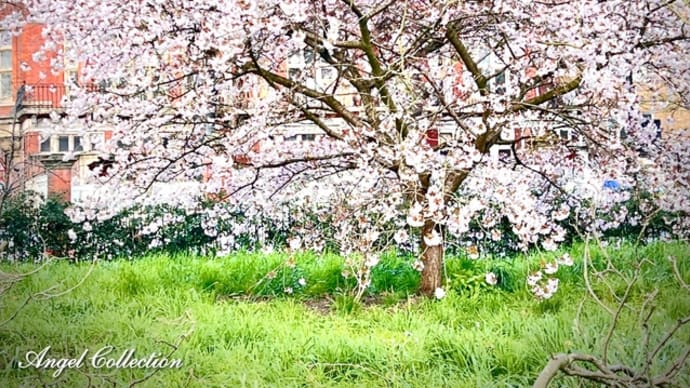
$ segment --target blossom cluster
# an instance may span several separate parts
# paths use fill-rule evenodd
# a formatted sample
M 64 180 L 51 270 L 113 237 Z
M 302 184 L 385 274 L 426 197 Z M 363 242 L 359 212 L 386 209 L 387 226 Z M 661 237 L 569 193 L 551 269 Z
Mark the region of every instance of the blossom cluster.
M 664 209 L 676 234 L 688 234 L 688 152 L 683 142 L 655 141 L 640 119 L 640 101 L 629 75 L 644 72 L 680 96 L 690 95 L 690 74 L 688 70 L 687 3 L 646 0 L 535 2 L 508 0 L 485 2 L 433 2 L 325 1 L 317 8 L 308 0 L 268 1 L 158 1 L 118 3 L 28 0 L 24 16 L 11 19 L 13 23 L 41 21 L 48 44 L 36 56 L 58 50 L 56 63 L 80 62 L 80 84 L 70 91 L 65 118 L 55 117 L 55 126 L 79 119 L 84 127 L 109 128 L 114 137 L 98 149 L 112 164 L 106 177 L 96 178 L 102 189 L 81 207 L 104 219 L 137 204 L 172 203 L 205 215 L 202 229 L 228 252 L 239 245 L 238 235 L 249 234 L 264 242 L 269 234 L 262 224 L 280 225 L 286 239 L 320 251 L 330 244 L 353 261 L 352 272 L 364 288 L 378 251 L 392 244 L 420 252 L 420 261 L 415 264 L 424 277 L 437 266 L 428 265 L 430 248 L 446 246 L 450 239 L 490 239 L 496 242 L 514 237 L 516 249 L 539 247 L 551 251 L 568 238 L 567 220 L 586 226 L 586 233 L 601 234 L 625 222 L 641 222 L 644 215 L 628 213 L 624 205 L 639 188 L 653 193 L 650 209 Z M 543 268 L 533 282 L 541 297 L 550 297 L 559 284 Z M 186 194 L 156 189 L 162 184 L 190 187 Z M 153 233 L 171 220 L 152 220 L 145 232 Z M 197 203 L 206 201 L 218 204 L 201 208 Z
M 561 257 L 554 261 L 541 263 L 542 265 L 540 269 L 530 274 L 527 279 L 527 284 L 530 290 L 536 298 L 542 300 L 551 298 L 557 291 L 559 283 L 559 279 L 553 276 L 557 273 L 559 266 L 573 266 L 573 261 L 569 254 L 565 253 Z

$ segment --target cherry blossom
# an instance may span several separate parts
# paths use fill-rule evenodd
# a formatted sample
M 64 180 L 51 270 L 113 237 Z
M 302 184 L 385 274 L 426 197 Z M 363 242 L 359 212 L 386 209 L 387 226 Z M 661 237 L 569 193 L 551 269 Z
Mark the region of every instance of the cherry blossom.
M 555 274 L 558 270 L 558 263 L 556 262 L 550 262 L 545 265 L 543 270 L 544 272 L 545 273 L 549 275 Z
M 435 231 L 432 231 L 428 234 L 424 236 L 424 241 L 427 246 L 437 246 L 441 244 L 443 240 L 440 234 L 434 230 Z
M 446 295 L 446 293 L 444 289 L 442 288 L 436 288 L 434 291 L 434 297 L 439 300 L 444 298 Z
M 528 276 L 527 280 L 527 284 L 530 286 L 535 286 L 542 278 L 542 272 L 540 271 L 538 271 Z
M 558 264 L 566 266 L 572 266 L 573 264 L 573 260 L 571 256 L 567 253 L 564 253 L 557 261 Z
M 485 274 L 485 282 L 490 285 L 493 286 L 497 284 L 498 280 L 497 276 L 492 272 L 487 272 L 489 273 Z
M 672 136 L 657 137 L 644 122 L 635 76 L 642 72 L 668 90 L 677 105 L 687 107 L 690 84 L 687 2 L 641 0 L 532 2 L 509 0 L 487 2 L 357 1 L 324 0 L 319 6 L 307 0 L 266 1 L 76 2 L 69 0 L 27 0 L 25 13 L 8 18 L 3 26 L 15 30 L 27 22 L 42 22 L 47 43 L 34 60 L 56 51 L 55 72 L 67 61 L 80 64 L 79 84 L 70 89 L 64 117 L 56 115 L 53 125 L 112 130 L 112 139 L 98 146 L 101 156 L 112 163 L 104 177 L 102 167 L 92 179 L 100 189 L 69 211 L 74 219 L 105 219 L 136 205 L 166 202 L 192 213 L 205 213 L 204 229 L 225 252 L 239 247 L 236 235 L 251 232 L 261 246 L 269 227 L 288 231 L 290 249 L 322 249 L 328 241 L 344 255 L 371 263 L 372 252 L 393 243 L 418 250 L 422 271 L 421 292 L 432 297 L 442 288 L 443 250 L 447 243 L 464 242 L 479 228 L 483 238 L 499 239 L 514 235 L 518 249 L 541 248 L 554 251 L 567 236 L 563 224 L 571 220 L 597 235 L 662 209 L 674 234 L 685 237 L 690 229 L 688 191 L 690 150 Z M 652 194 L 639 213 L 630 214 L 623 204 L 640 191 Z M 557 280 L 533 281 L 542 298 L 556 292 Z M 353 264 L 349 273 L 368 285 L 368 275 Z M 168 220 L 151 220 L 151 234 Z M 467 250 L 468 257 L 479 258 L 477 247 Z M 200 201 L 216 203 L 202 208 Z

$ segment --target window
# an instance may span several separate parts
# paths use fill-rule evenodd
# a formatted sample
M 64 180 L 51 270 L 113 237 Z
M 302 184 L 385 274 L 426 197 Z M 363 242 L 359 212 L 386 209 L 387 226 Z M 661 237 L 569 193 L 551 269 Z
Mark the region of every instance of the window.
M 570 130 L 568 129 L 560 129 L 559 133 L 559 137 L 563 140 L 570 140 Z
M 73 135 L 61 135 L 49 137 L 40 143 L 40 152 L 44 153 L 59 152 L 57 153 L 74 152 L 82 152 L 85 150 L 84 145 L 84 140 L 81 136 Z M 89 146 L 89 142 L 87 140 L 87 146 Z M 89 149 L 92 150 L 93 146 Z
M 67 136 L 59 136 L 58 139 L 58 151 L 61 152 L 68 152 L 70 148 L 69 145 L 69 137 Z
M 334 68 L 330 67 L 319 67 L 316 72 L 317 77 L 316 78 L 316 85 L 318 90 L 322 92 L 327 92 L 329 88 L 334 86 L 336 78 L 336 72 Z
M 495 145 L 491 147 L 489 156 L 494 163 L 497 162 L 504 164 L 510 163 L 513 159 L 512 149 L 510 145 Z
M 51 150 L 51 139 L 50 137 L 41 142 L 40 147 L 40 152 L 50 152 Z
M 289 78 L 292 80 L 300 81 L 302 73 L 301 69 L 297 68 L 290 68 L 288 72 Z
M 627 133 L 624 128 L 619 125 L 615 119 L 611 118 L 606 122 L 605 130 L 609 135 L 611 141 L 616 142 L 623 141 L 627 139 Z
M 288 78 L 307 88 L 325 92 L 329 86 L 331 86 L 336 78 L 336 69 L 327 66 L 320 60 L 317 52 L 307 46 L 306 48 L 294 51 L 289 54 L 287 62 L 287 72 Z M 308 98 L 295 90 L 292 97 L 292 101 L 293 105 L 307 105 L 310 107 L 322 107 L 323 103 L 312 98 Z
M 583 136 L 571 128 L 560 128 L 557 134 L 559 138 L 569 145 L 578 146 L 583 146 L 585 145 Z
M 98 83 L 96 90 L 97 90 L 100 92 L 106 92 L 109 87 L 111 86 L 112 82 L 109 80 L 100 80 Z
M 315 54 L 313 50 L 308 47 L 303 50 L 304 63 L 307 65 L 312 65 L 315 61 Z
M 304 75 L 302 68 L 294 67 L 293 68 L 289 68 L 288 73 L 288 77 L 292 80 L 300 84 L 304 83 L 304 79 L 303 75 Z M 298 105 L 302 105 L 306 104 L 307 98 L 303 95 L 299 93 L 295 92 L 293 99 L 293 102 Z
M 4 31 L 0 31 L 0 99 L 8 99 L 12 97 L 12 37 L 9 31 Z
M 73 52 L 75 45 L 70 41 L 67 38 L 64 42 L 63 51 L 66 55 L 64 55 L 64 83 L 67 88 L 78 85 L 78 64 L 76 60 L 71 59 L 69 54 Z
M 302 140 L 305 141 L 314 141 L 316 139 L 316 135 L 314 134 L 303 134 L 302 136 Z
M 73 137 L 73 150 L 76 151 L 83 151 L 83 149 L 82 140 L 80 136 L 77 136 Z
M 643 114 L 644 120 L 641 124 L 642 127 L 645 128 L 651 123 L 656 131 L 656 136 L 655 140 L 661 138 L 661 121 L 658 119 L 653 119 L 653 116 L 650 114 Z
M 5 69 L 7 68 L 11 69 L 12 65 L 11 60 L 11 50 L 3 50 L 1 51 L 0 52 L 0 68 Z
M 73 86 L 78 85 L 78 74 L 76 70 L 66 70 L 64 75 L 67 86 Z
M 324 67 L 320 69 L 322 79 L 328 81 L 333 80 L 335 77 L 335 69 L 328 67 Z
M 495 93 L 499 94 L 500 95 L 505 95 L 506 93 L 506 76 L 505 71 L 498 74 L 495 78 L 494 83 Z

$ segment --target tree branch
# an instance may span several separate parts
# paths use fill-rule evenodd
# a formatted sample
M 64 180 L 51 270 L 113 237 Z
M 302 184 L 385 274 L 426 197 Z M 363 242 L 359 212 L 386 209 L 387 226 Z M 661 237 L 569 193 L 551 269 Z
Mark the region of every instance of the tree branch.
M 336 99 L 333 95 L 320 92 L 307 87 L 300 83 L 294 81 L 290 79 L 269 71 L 255 64 L 246 64 L 248 70 L 255 73 L 265 79 L 270 83 L 280 85 L 287 88 L 292 89 L 304 95 L 321 101 L 332 109 L 336 113 L 351 125 L 358 127 L 366 127 L 365 123 Z
M 488 95 L 489 90 L 487 88 L 488 79 L 480 72 L 478 66 L 471 56 L 471 55 L 460 39 L 454 26 L 452 23 L 447 25 L 446 36 L 459 55 L 466 67 L 471 72 L 481 95 L 484 96 Z

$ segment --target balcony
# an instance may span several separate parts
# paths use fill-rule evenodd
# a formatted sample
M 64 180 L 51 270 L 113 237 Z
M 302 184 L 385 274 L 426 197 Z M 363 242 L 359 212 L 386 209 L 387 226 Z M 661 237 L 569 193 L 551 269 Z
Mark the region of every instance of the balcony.
M 38 112 L 43 112 L 58 109 L 62 109 L 64 104 L 64 98 L 66 90 L 65 85 L 59 84 L 23 84 L 17 91 L 15 108 L 17 113 L 23 110 L 28 110 Z

